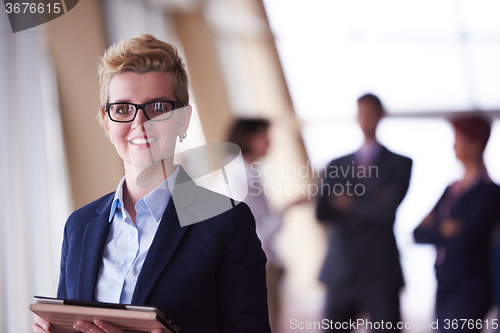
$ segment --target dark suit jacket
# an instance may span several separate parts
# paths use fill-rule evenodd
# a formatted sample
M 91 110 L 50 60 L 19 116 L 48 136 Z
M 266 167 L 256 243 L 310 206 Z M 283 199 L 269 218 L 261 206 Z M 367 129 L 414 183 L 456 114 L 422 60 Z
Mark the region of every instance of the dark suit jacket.
M 396 210 L 406 194 L 409 184 L 412 163 L 411 159 L 393 153 L 381 146 L 381 150 L 373 165 L 377 167 L 372 169 L 371 178 L 367 171 L 364 177 L 356 171 L 363 170 L 356 167 L 354 154 L 348 155 L 332 161 L 326 170 L 326 178 L 322 180 L 322 193 L 318 200 L 316 213 L 317 219 L 329 226 L 329 249 L 319 279 L 331 288 L 343 288 L 354 283 L 357 290 L 363 291 L 367 288 L 400 288 L 404 283 L 399 259 L 399 255 L 393 231 Z M 351 183 L 351 194 L 354 185 L 358 184 L 358 194 L 364 189 L 363 195 L 352 195 L 352 206 L 347 211 L 341 212 L 330 204 L 331 196 L 340 193 L 341 185 L 347 190 L 347 182 Z M 354 177 L 348 167 L 356 169 Z
M 495 235 L 493 241 L 491 252 L 493 280 L 493 285 L 495 297 L 495 304 L 500 307 L 500 220 L 496 224 L 496 230 Z M 500 313 L 498 316 L 500 317 Z
M 436 265 L 436 275 L 438 283 L 438 295 L 451 293 L 465 296 L 464 300 L 472 307 L 472 301 L 483 299 L 486 303 L 490 302 L 493 293 L 491 277 L 490 244 L 494 226 L 500 213 L 500 188 L 492 182 L 482 180 L 466 192 L 455 202 L 447 201 L 450 187 L 448 187 L 432 212 L 433 220 L 428 224 L 422 224 L 414 230 L 414 237 L 417 242 L 435 244 L 442 252 L 442 257 Z M 443 237 L 440 232 L 440 227 L 443 221 L 450 218 L 460 221 L 460 228 L 457 234 L 449 237 Z
M 214 193 L 195 185 L 181 168 L 176 183 L 183 183 L 182 201 L 170 199 L 137 281 L 132 301 L 136 305 L 153 305 L 160 309 L 178 325 L 183 333 L 198 332 L 269 332 L 265 269 L 266 259 L 255 231 L 255 221 L 248 206 L 242 203 L 204 221 L 181 227 L 177 213 L 182 209 L 182 214 L 191 216 L 193 221 L 204 212 L 213 211 L 215 206 L 227 205 L 229 198 Z M 58 297 L 67 299 L 94 300 L 95 287 L 110 226 L 108 220 L 114 193 L 111 193 L 75 211 L 69 218 L 65 226 Z M 176 186 L 171 197 L 176 197 Z

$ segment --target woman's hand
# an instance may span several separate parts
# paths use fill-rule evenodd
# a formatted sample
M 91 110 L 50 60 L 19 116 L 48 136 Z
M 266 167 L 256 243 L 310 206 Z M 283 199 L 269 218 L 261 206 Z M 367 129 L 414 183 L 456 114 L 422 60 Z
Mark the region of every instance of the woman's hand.
M 32 325 L 32 332 L 37 333 L 49 333 L 47 332 L 54 333 L 58 333 L 59 331 L 51 327 L 50 323 L 45 320 L 39 316 L 35 314 L 33 318 L 34 318 L 35 324 Z
M 341 195 L 333 195 L 330 200 L 330 205 L 334 207 L 336 209 L 341 212 L 345 212 L 351 209 L 353 202 L 352 196 L 348 196 L 347 194 L 343 194 Z
M 453 237 L 457 235 L 462 231 L 463 227 L 463 221 L 460 220 L 455 218 L 450 218 L 443 221 L 440 226 L 440 232 L 442 237 L 445 238 L 449 238 Z
M 123 333 L 123 331 L 112 325 L 104 321 L 98 320 L 94 320 L 94 322 L 80 321 L 76 322 L 73 328 L 79 331 L 86 333 Z M 161 333 L 161 329 L 155 329 L 150 333 Z
M 87 333 L 123 333 L 123 331 L 108 323 L 100 320 L 94 320 L 94 322 L 79 321 L 72 327 L 75 329 L 82 332 Z M 58 333 L 59 331 L 52 328 L 49 322 L 45 321 L 44 319 L 39 316 L 35 314 L 34 316 L 35 324 L 32 325 L 32 331 L 35 333 L 48 333 L 46 332 L 54 333 Z M 163 331 L 160 329 L 155 329 L 150 333 L 160 333 Z
M 285 213 L 292 208 L 296 207 L 296 206 L 310 202 L 309 198 L 304 196 L 305 197 L 301 197 L 289 203 L 284 206 L 283 211 Z
M 433 225 L 435 221 L 435 215 L 433 211 L 432 211 L 424 218 L 419 227 L 429 227 Z

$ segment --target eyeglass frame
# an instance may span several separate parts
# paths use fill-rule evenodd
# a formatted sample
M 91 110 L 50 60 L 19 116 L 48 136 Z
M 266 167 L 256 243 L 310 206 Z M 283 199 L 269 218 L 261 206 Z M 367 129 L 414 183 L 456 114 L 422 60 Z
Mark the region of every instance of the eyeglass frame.
M 156 120 L 153 118 L 149 118 L 145 110 L 145 107 L 150 104 L 157 103 L 168 103 L 172 106 L 172 110 L 167 112 L 172 112 L 172 115 L 174 110 L 187 106 L 182 102 L 178 101 L 153 101 L 148 103 L 138 104 L 126 102 L 122 102 L 108 103 L 105 105 L 105 109 L 108 114 L 109 119 L 114 122 L 123 123 L 133 122 L 135 119 L 139 110 L 142 110 L 146 118 L 151 121 L 162 121 L 170 119 L 172 117 Z M 121 104 L 133 105 L 136 109 L 134 116 L 131 120 L 122 121 L 118 120 L 114 120 L 111 116 L 109 112 L 109 107 L 113 105 L 118 105 Z M 177 104 L 178 106 L 180 102 L 180 107 L 175 108 Z

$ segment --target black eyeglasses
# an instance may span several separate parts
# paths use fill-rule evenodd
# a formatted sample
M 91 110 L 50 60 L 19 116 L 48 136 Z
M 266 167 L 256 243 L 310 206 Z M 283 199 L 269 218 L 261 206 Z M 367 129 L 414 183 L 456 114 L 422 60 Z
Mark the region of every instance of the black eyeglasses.
M 135 118 L 139 109 L 142 109 L 146 118 L 152 121 L 163 121 L 171 118 L 174 110 L 185 106 L 185 104 L 179 101 L 158 101 L 141 104 L 127 103 L 110 103 L 106 104 L 106 111 L 108 114 L 110 119 L 115 122 L 132 122 Z

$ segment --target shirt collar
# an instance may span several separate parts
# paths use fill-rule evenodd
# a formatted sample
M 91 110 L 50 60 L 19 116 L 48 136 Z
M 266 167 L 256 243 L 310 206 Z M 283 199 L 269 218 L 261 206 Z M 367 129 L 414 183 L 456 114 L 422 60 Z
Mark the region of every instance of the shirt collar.
M 381 144 L 376 141 L 371 141 L 369 142 L 364 142 L 360 149 L 358 151 L 359 153 L 369 155 L 374 155 L 378 154 L 381 149 Z
M 451 186 L 450 189 L 451 194 L 453 197 L 457 197 L 461 194 L 476 186 L 480 183 L 490 183 L 492 182 L 487 170 L 484 164 L 480 171 L 476 176 L 475 180 L 467 187 L 464 188 L 461 182 L 459 181 L 454 182 Z
M 171 196 L 171 192 L 180 169 L 177 164 L 173 173 L 164 181 L 158 185 L 158 186 L 138 202 L 144 201 L 150 211 L 157 222 L 160 222 L 169 200 Z M 119 183 L 111 207 L 109 218 L 109 222 L 112 221 L 117 209 L 123 209 L 124 206 L 123 201 L 123 186 L 125 182 L 125 175 Z
M 123 177 L 119 183 L 116 191 L 115 194 L 112 204 L 109 217 L 109 222 L 111 222 L 114 216 L 117 209 L 117 208 L 121 209 L 123 206 L 123 187 L 125 180 L 125 176 L 123 176 Z

